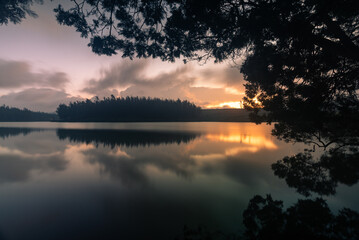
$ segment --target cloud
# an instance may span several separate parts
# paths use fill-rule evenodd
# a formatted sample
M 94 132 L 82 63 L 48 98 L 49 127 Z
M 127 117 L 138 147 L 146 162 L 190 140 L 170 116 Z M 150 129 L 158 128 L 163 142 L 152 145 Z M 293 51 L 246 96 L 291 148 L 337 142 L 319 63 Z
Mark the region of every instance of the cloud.
M 223 86 L 221 87 L 233 88 L 239 91 L 240 92 L 244 92 L 244 87 L 243 85 L 244 81 L 243 76 L 240 72 L 238 68 L 231 66 L 223 67 L 223 65 L 219 65 L 216 67 L 210 68 L 206 68 L 200 71 L 199 73 L 201 80 L 207 83 L 217 84 Z
M 149 67 L 148 62 L 141 60 L 135 61 L 125 61 L 122 64 L 114 65 L 109 69 L 102 69 L 100 79 L 92 79 L 87 82 L 87 86 L 82 91 L 99 96 L 105 96 L 110 92 L 118 93 L 122 96 L 153 96 L 163 98 L 173 98 L 179 95 L 183 97 L 184 93 L 183 88 L 188 88 L 193 83 L 194 78 L 189 75 L 190 67 L 186 66 L 178 68 L 175 70 L 168 73 L 161 73 L 153 77 L 146 76 L 145 70 Z M 117 91 L 117 89 L 125 89 L 122 91 Z
M 37 86 L 46 87 L 59 88 L 63 89 L 69 81 L 69 80 L 66 74 L 62 72 L 51 72 L 43 71 L 36 73 L 32 71 L 32 67 L 28 62 L 24 61 L 12 61 L 4 60 L 0 59 L 0 88 L 5 89 L 13 89 L 21 87 L 32 87 Z
M 59 104 L 64 103 L 66 104 L 72 101 L 82 100 L 82 98 L 72 96 L 67 93 L 63 91 L 46 88 L 29 88 L 19 92 L 15 92 L 4 95 L 0 97 L 0 105 L 4 104 L 13 107 L 23 108 L 27 108 L 34 111 L 54 112 Z
M 185 65 L 169 71 L 156 74 L 149 78 L 149 71 L 151 66 L 145 60 L 137 60 L 133 61 L 125 61 L 120 64 L 114 65 L 108 69 L 102 69 L 100 73 L 101 76 L 97 79 L 91 79 L 87 82 L 87 86 L 81 91 L 101 97 L 112 95 L 124 97 L 129 96 L 137 96 L 152 97 L 189 100 L 201 106 L 220 103 L 224 101 L 240 101 L 242 97 L 241 92 L 243 88 L 242 86 L 243 82 L 238 70 L 233 68 L 217 68 L 213 70 L 207 68 L 203 70 L 196 68 L 192 65 Z M 201 86 L 201 82 L 210 83 L 211 86 Z

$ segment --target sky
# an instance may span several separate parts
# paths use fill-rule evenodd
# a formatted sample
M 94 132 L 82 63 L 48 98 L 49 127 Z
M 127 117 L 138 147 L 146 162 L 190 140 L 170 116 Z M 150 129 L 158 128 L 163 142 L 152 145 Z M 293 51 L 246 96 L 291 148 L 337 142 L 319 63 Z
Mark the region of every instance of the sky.
M 119 55 L 107 56 L 99 56 L 93 53 L 87 45 L 90 39 L 80 38 L 80 33 L 76 32 L 74 28 L 60 25 L 56 22 L 55 14 L 52 10 L 62 1 L 45 1 L 44 5 L 35 5 L 31 8 L 38 14 L 37 18 L 28 17 L 19 24 L 0 25 L 0 105 L 5 105 L 38 111 L 55 112 L 58 105 L 97 96 L 101 98 L 108 97 L 112 94 L 117 97 L 138 96 L 188 100 L 203 108 L 237 107 L 244 94 L 244 80 L 237 67 L 229 62 L 214 64 L 213 60 L 201 65 L 195 61 L 185 64 L 179 59 L 175 63 L 163 62 L 159 59 L 136 59 L 132 60 L 123 58 Z

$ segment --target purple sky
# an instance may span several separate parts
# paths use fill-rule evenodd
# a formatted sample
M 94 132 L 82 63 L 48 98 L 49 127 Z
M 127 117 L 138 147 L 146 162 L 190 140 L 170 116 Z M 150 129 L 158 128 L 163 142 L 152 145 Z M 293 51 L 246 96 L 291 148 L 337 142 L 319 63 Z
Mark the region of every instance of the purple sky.
M 38 19 L 29 17 L 20 24 L 0 25 L 0 105 L 6 105 L 40 111 L 54 112 L 58 104 L 96 96 L 103 97 L 112 94 L 116 96 L 145 96 L 165 98 L 186 99 L 203 107 L 228 102 L 237 102 L 242 99 L 244 90 L 242 77 L 237 68 L 232 67 L 229 63 L 215 64 L 210 62 L 202 66 L 195 62 L 184 64 L 179 60 L 175 63 L 162 62 L 158 59 L 136 59 L 132 61 L 116 55 L 111 57 L 95 55 L 87 45 L 89 39 L 83 39 L 73 28 L 59 25 L 52 10 L 60 1 L 45 1 L 44 5 L 37 5 L 32 8 L 39 15 Z

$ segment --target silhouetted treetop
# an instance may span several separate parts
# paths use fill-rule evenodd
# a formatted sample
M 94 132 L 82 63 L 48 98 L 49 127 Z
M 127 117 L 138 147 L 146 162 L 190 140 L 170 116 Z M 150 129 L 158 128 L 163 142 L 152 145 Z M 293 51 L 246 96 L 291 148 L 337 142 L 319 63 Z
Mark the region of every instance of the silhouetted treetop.
M 90 45 L 96 53 L 110 55 L 122 50 L 124 56 L 152 57 L 160 57 L 167 60 L 172 60 L 179 57 L 197 57 L 196 51 L 203 51 L 219 60 L 233 56 L 238 50 L 249 46 L 265 44 L 278 47 L 282 44 L 288 45 L 282 40 L 291 40 L 293 50 L 297 47 L 311 47 L 315 44 L 329 52 L 358 60 L 357 30 L 358 24 L 358 2 L 354 0 L 339 1 L 335 0 L 327 1 L 321 0 L 317 1 L 309 0 L 302 1 L 290 0 L 211 0 L 207 1 L 185 0 L 142 1 L 136 0 L 125 1 L 103 0 L 99 1 L 87 0 L 79 2 L 74 1 L 73 7 L 66 10 L 60 5 L 56 10 L 57 18 L 60 23 L 75 27 L 85 37 L 91 36 Z M 306 40 L 301 42 L 296 40 Z
M 162 99 L 154 98 L 142 98 L 136 97 L 116 98 L 112 96 L 109 98 L 104 98 L 102 101 L 97 98 L 94 102 L 90 100 L 73 102 L 68 105 L 61 104 L 57 109 L 57 113 L 61 121 L 103 121 L 107 122 L 116 121 L 187 121 L 192 120 L 197 117 L 201 109 L 194 104 L 187 101 Z
M 41 3 L 44 1 L 42 0 L 1 0 L 0 3 L 0 25 L 7 24 L 11 22 L 15 24 L 19 23 L 24 19 L 26 18 L 26 14 L 32 17 L 37 17 L 37 14 L 29 7 L 35 3 Z

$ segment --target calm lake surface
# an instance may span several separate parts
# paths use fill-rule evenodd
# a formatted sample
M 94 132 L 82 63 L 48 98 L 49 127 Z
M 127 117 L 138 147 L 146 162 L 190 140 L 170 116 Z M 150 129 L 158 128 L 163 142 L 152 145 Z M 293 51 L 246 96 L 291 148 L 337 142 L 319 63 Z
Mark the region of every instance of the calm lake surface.
M 242 214 L 253 196 L 271 194 L 273 199 L 282 200 L 285 207 L 289 207 L 299 199 L 306 199 L 287 185 L 285 181 L 274 175 L 271 164 L 283 158 L 297 153 L 307 147 L 302 144 L 289 144 L 278 140 L 271 135 L 272 126 L 247 123 L 0 123 L 0 239 L 173 239 L 182 235 L 184 226 L 194 227 L 203 226 L 210 229 L 239 234 L 243 231 Z M 344 207 L 359 211 L 359 188 L 357 184 L 350 187 L 339 184 L 336 196 L 324 197 L 334 213 Z

